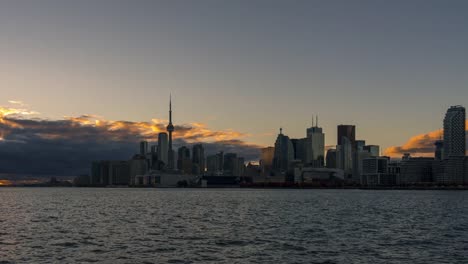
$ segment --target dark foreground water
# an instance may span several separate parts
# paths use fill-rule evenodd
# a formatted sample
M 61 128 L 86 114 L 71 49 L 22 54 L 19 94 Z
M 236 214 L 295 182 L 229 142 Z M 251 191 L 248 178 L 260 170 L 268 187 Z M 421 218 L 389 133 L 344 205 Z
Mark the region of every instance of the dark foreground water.
M 110 263 L 386 263 L 468 263 L 468 191 L 386 191 L 342 190 L 251 190 L 227 189 L 209 190 L 193 189 L 102 189 L 68 188 L 0 188 L 0 263 L 85 263 L 89 262 Z

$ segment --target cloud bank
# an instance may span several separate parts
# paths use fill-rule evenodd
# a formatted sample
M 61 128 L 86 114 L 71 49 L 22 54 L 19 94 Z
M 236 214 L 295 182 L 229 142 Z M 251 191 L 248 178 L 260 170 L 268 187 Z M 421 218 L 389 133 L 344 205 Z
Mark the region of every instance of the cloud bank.
M 441 129 L 430 132 L 426 133 L 417 135 L 410 138 L 406 143 L 401 146 L 393 146 L 386 149 L 384 153 L 388 156 L 393 157 L 401 157 L 405 153 L 409 153 L 413 156 L 431 157 L 434 156 L 435 147 L 434 145 L 435 141 L 443 137 L 443 130 Z M 468 128 L 468 119 L 465 126 Z M 468 146 L 468 140 L 467 142 L 467 148 Z M 468 135 L 468 129 L 467 132 Z
M 16 108 L 16 105 L 23 108 L 24 104 L 15 102 L 13 107 L 0 107 L 0 173 L 56 175 L 70 175 L 87 174 L 92 160 L 120 159 L 127 160 L 138 151 L 138 141 L 147 140 L 152 144 L 156 144 L 158 132 L 165 132 L 166 120 L 154 119 L 150 122 L 114 121 L 105 119 L 95 115 L 84 115 L 76 117 L 65 117 L 60 120 L 54 120 L 42 119 L 38 117 L 39 113 L 25 109 Z M 221 150 L 227 152 L 236 152 L 247 160 L 253 160 L 258 159 L 260 146 L 247 143 L 243 140 L 248 134 L 230 130 L 211 130 L 205 124 L 197 123 L 191 123 L 182 125 L 176 125 L 174 136 L 174 146 L 189 145 L 200 142 L 204 144 L 206 154 L 211 154 Z

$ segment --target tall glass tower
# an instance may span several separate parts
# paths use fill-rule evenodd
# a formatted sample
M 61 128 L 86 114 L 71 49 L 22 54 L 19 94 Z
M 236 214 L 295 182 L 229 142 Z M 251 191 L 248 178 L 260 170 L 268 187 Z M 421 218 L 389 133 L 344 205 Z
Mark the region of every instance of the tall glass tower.
M 457 105 L 458 106 L 452 106 L 448 109 L 444 119 L 444 143 L 443 158 L 446 159 L 452 156 L 465 156 L 466 146 L 465 121 L 466 117 L 465 108 L 461 106 Z

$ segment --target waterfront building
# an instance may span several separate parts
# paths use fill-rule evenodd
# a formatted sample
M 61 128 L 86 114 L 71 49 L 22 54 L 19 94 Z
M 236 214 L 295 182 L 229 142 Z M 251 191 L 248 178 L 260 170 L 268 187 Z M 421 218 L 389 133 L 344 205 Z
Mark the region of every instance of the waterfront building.
M 465 129 L 466 119 L 465 108 L 461 106 L 453 106 L 448 109 L 444 119 L 444 136 L 443 140 L 444 144 L 444 151 L 443 155 L 444 159 L 446 159 L 452 156 L 465 156 L 466 142 L 466 134 Z
M 129 169 L 130 185 L 135 185 L 135 178 L 138 174 L 139 175 L 145 174 L 148 170 L 148 166 L 147 161 L 144 156 L 140 155 L 135 155 L 129 162 Z
M 396 184 L 396 174 L 390 174 L 388 170 L 388 166 L 390 159 L 387 157 L 377 157 L 373 156 L 368 158 L 364 158 L 362 161 L 362 177 L 361 184 L 365 186 L 374 186 L 383 185 L 387 186 Z
M 411 157 L 407 156 L 406 159 L 402 160 L 401 165 L 401 170 L 400 179 L 402 184 L 409 184 L 428 183 L 433 182 L 433 174 L 432 170 L 434 158 L 426 157 Z
M 324 168 L 302 167 L 296 167 L 294 170 L 294 182 L 300 184 L 315 184 L 319 186 L 335 186 L 342 185 L 345 176 L 343 170 L 334 168 Z

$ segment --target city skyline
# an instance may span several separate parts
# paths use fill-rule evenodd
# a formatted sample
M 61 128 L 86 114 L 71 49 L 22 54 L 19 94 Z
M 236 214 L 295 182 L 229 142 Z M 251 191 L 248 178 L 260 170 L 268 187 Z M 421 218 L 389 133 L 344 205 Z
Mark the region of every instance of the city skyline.
M 433 156 L 434 141 L 441 137 L 442 126 L 439 121 L 448 107 L 466 102 L 468 98 L 466 70 L 468 66 L 465 48 L 468 43 L 467 3 L 460 1 L 441 3 L 437 1 L 405 1 L 352 3 L 348 1 L 309 2 L 299 1 L 293 4 L 280 1 L 237 1 L 233 3 L 220 3 L 209 1 L 186 3 L 175 1 L 129 3 L 125 1 L 77 2 L 25 1 L 0 2 L 0 35 L 8 40 L 0 44 L 0 75 L 4 97 L 0 103 L 0 157 L 7 163 L 13 159 L 23 162 L 31 161 L 30 153 L 41 150 L 59 161 L 72 162 L 70 155 L 84 156 L 87 150 L 98 152 L 94 156 L 121 157 L 133 150 L 134 143 L 143 140 L 156 140 L 159 132 L 167 130 L 167 97 L 172 92 L 177 104 L 175 140 L 184 138 L 184 143 L 209 142 L 217 150 L 228 148 L 244 152 L 247 159 L 259 156 L 258 148 L 273 145 L 280 126 L 290 138 L 303 138 L 312 115 L 320 116 L 326 148 L 336 145 L 337 124 L 356 125 L 356 140 L 366 139 L 367 143 L 381 146 L 382 154 L 397 157 L 408 151 L 418 156 Z M 73 147 L 84 151 L 70 150 L 63 145 L 66 139 Z

